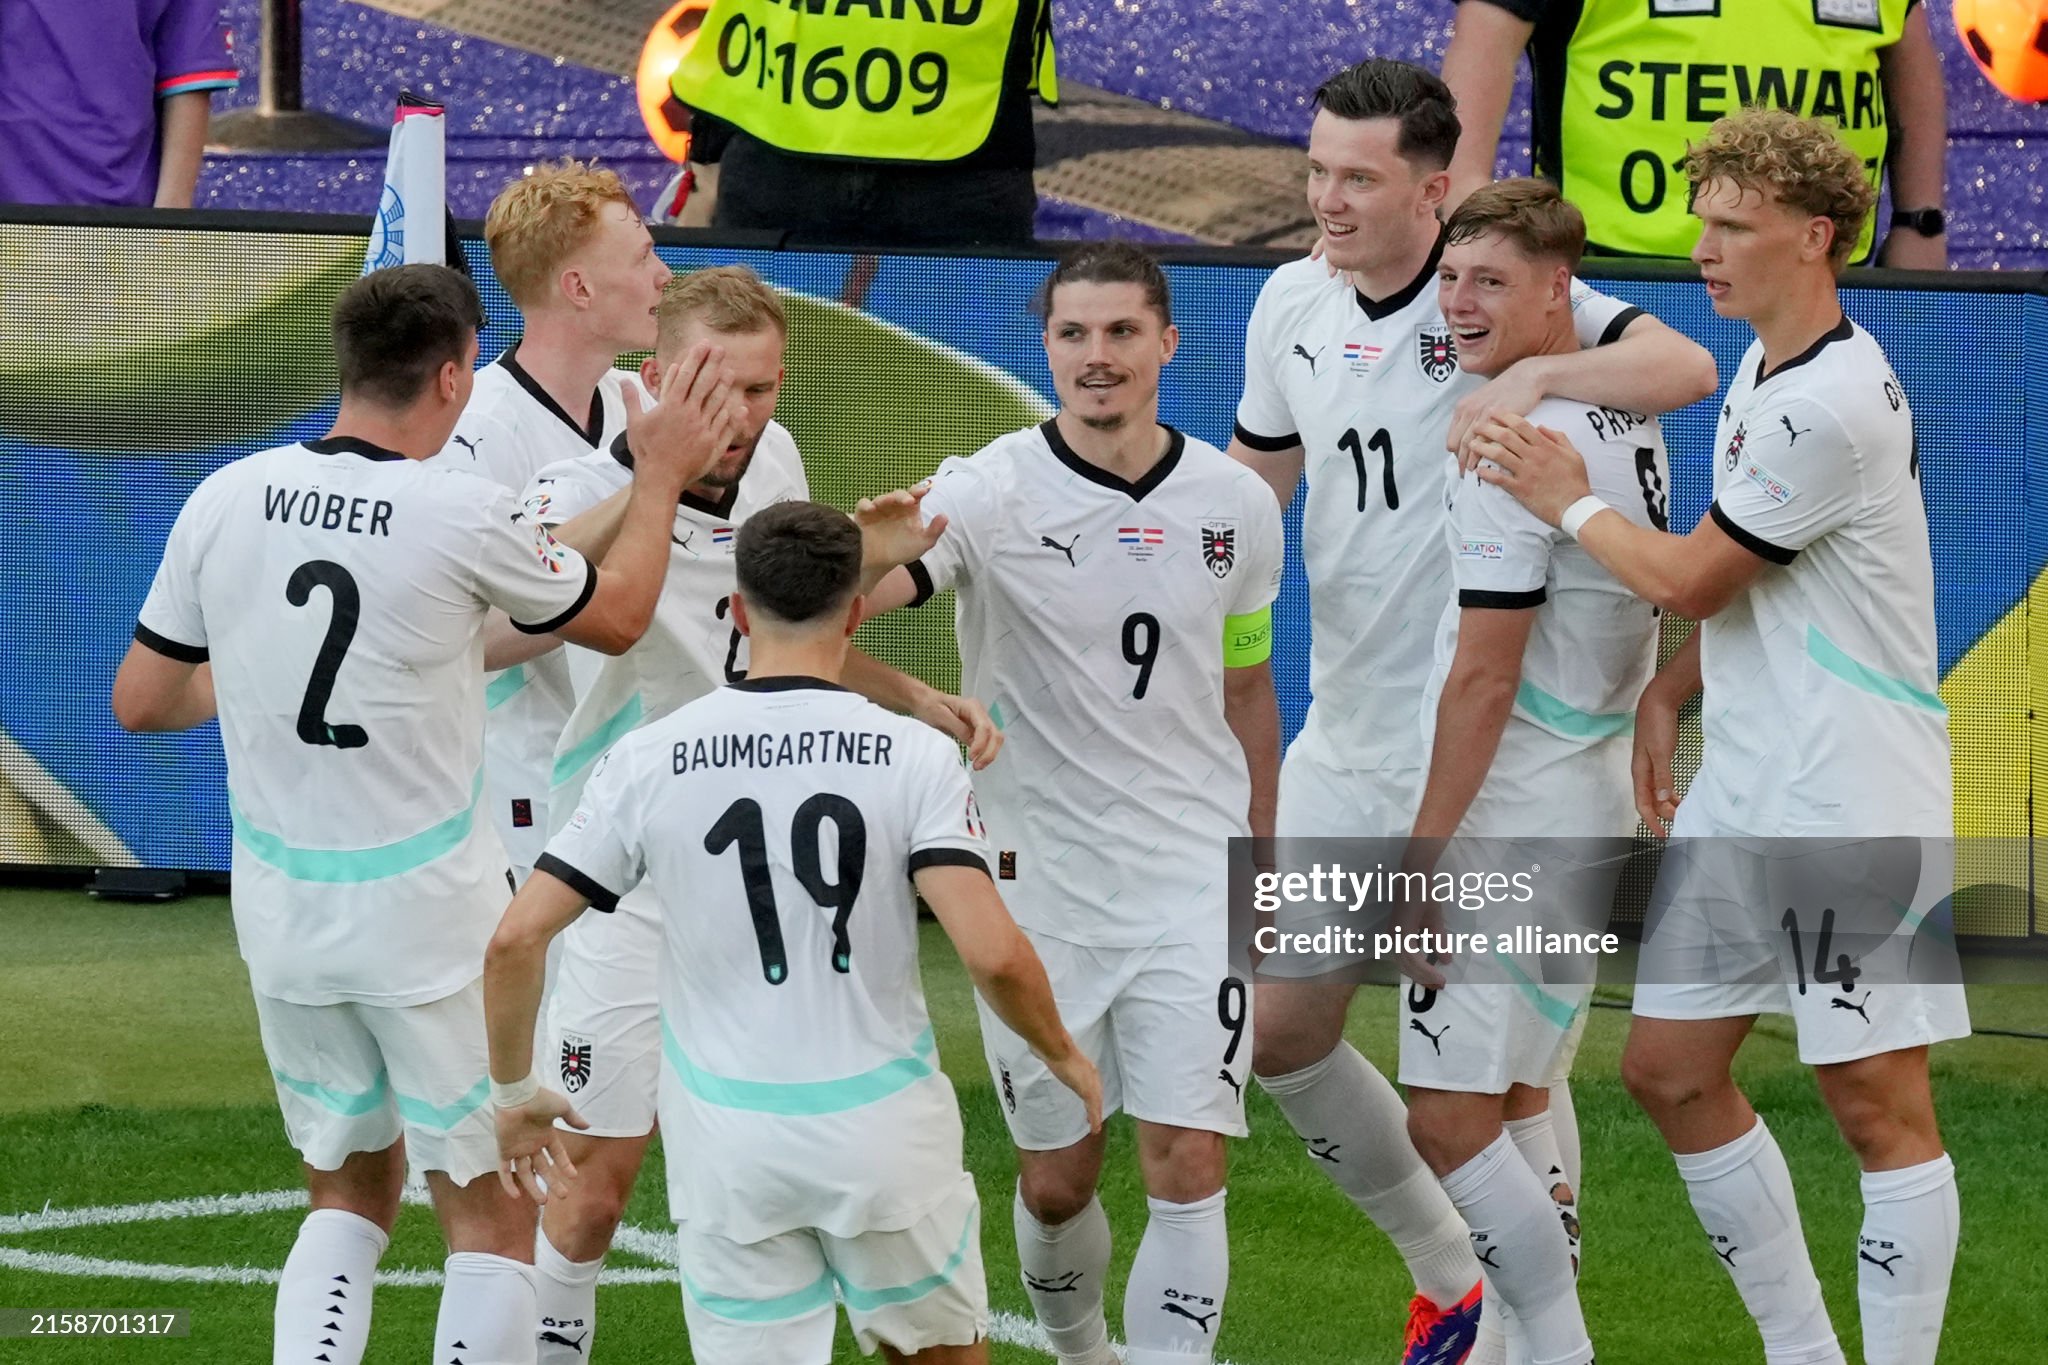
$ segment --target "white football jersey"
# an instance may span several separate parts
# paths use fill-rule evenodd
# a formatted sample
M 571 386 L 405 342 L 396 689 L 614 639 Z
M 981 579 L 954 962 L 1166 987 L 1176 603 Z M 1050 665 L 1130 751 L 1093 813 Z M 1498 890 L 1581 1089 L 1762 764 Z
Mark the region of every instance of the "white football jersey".
M 483 706 L 481 628 L 492 605 L 532 632 L 554 630 L 575 616 L 596 588 L 596 569 L 520 513 L 510 494 L 486 480 L 341 436 L 268 450 L 227 465 L 202 482 L 180 513 L 137 626 L 137 639 L 174 659 L 211 660 L 226 760 L 234 837 L 232 903 L 240 945 L 258 992 L 296 1003 L 417 1004 L 447 996 L 477 978 L 485 946 L 505 907 L 506 855 L 480 810 Z
M 1268 607 L 1278 591 L 1283 549 L 1279 509 L 1264 482 L 1212 446 L 1172 431 L 1169 452 L 1137 485 L 1082 461 L 1050 422 L 1000 438 L 973 456 L 944 461 L 923 504 L 928 515 L 945 513 L 949 529 L 917 569 L 932 589 L 955 587 L 964 692 L 985 699 L 1006 734 L 1004 753 L 980 778 L 1000 880 L 1020 925 L 1086 947 L 1136 947 L 1168 942 L 1220 941 L 1225 933 L 1227 839 L 1248 832 L 1249 777 L 1242 749 L 1224 718 L 1225 620 Z
M 1704 758 L 1686 801 L 1702 803 L 1718 826 L 1765 835 L 1948 836 L 1953 828 L 1952 774 L 1945 708 L 1940 700 L 1932 559 L 1911 410 L 1879 343 L 1846 318 L 1811 347 L 1764 376 L 1762 343 L 1751 345 L 1729 387 L 1716 433 L 1712 517 L 1725 532 L 1771 564 L 1740 597 L 1702 624 Z
M 1278 267 L 1261 290 L 1247 332 L 1244 387 L 1235 436 L 1256 450 L 1304 447 L 1306 486 L 1302 537 L 1312 622 L 1311 704 L 1300 738 L 1335 767 L 1402 770 L 1423 766 L 1419 714 L 1440 615 L 1452 596 L 1450 561 L 1444 550 L 1444 508 L 1454 466 L 1444 447 L 1455 403 L 1485 382 L 1458 369 L 1454 339 L 1439 307 L 1436 252 L 1412 282 L 1397 294 L 1376 302 L 1365 298 L 1343 276 L 1331 277 L 1318 259 Z M 1579 341 L 1588 347 L 1614 339 L 1641 311 L 1575 282 L 1571 299 Z
M 787 430 L 771 420 L 743 477 L 715 504 L 686 491 L 678 502 L 667 574 L 649 628 L 624 654 L 606 657 L 560 731 L 550 762 L 549 791 L 552 827 L 558 829 L 575 807 L 583 783 L 604 751 L 622 735 L 746 675 L 747 641 L 730 619 L 730 597 L 735 588 L 734 546 L 737 527 L 756 511 L 782 501 L 808 499 L 808 486 L 799 451 Z M 605 450 L 545 467 L 525 489 L 524 509 L 530 518 L 552 525 L 571 519 L 631 484 L 631 456 L 623 436 Z
M 988 869 L 981 823 L 956 746 L 941 733 L 822 680 L 786 676 L 736 682 L 624 737 L 594 771 L 573 814 L 537 864 L 606 910 L 644 878 L 658 899 L 665 932 L 660 971 L 663 1058 L 659 1112 L 664 1141 L 683 1157 L 667 1164 L 672 1215 L 696 1230 L 746 1243 L 807 1227 L 842 1236 L 908 1227 L 950 1192 L 963 1155 L 957 1099 L 940 1066 L 920 981 L 913 872 L 937 863 Z
M 477 372 L 472 396 L 447 447 L 430 462 L 484 475 L 517 497 L 544 466 L 606 448 L 625 428 L 624 387 L 639 384 L 636 377 L 614 368 L 600 380 L 587 414 L 572 418 L 521 365 L 513 348 Z M 549 823 L 547 779 L 557 739 L 575 704 L 567 647 L 485 676 L 487 809 L 515 865 L 528 868 L 541 849 Z
M 1424 714 L 1430 716 L 1455 654 L 1462 608 L 1535 609 L 1511 723 L 1530 724 L 1585 749 L 1632 730 L 1636 703 L 1654 671 L 1659 629 L 1656 608 L 1624 587 L 1571 537 L 1535 516 L 1505 491 L 1468 473 L 1455 482 L 1447 532 L 1456 595 L 1442 613 Z M 1593 493 L 1640 527 L 1668 530 L 1668 458 L 1658 421 L 1643 414 L 1547 397 L 1528 414 L 1529 422 L 1562 432 L 1583 457 Z

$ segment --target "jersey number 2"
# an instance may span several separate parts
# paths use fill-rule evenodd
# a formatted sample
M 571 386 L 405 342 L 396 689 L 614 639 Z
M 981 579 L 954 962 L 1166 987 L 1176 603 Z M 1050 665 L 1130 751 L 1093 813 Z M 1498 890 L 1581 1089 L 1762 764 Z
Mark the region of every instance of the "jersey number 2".
M 791 864 L 798 879 L 819 907 L 834 910 L 832 965 L 841 974 L 850 972 L 849 919 L 860 890 L 865 866 L 866 836 L 864 819 L 854 802 L 833 793 L 819 793 L 802 802 L 795 813 L 790 834 Z M 705 850 L 715 856 L 738 844 L 742 876 L 765 979 L 772 985 L 785 984 L 788 966 L 771 875 L 764 819 L 759 802 L 743 797 L 728 807 L 704 838 Z M 822 864 L 822 824 L 830 818 L 838 834 L 837 879 L 826 881 Z
M 348 749 L 364 747 L 368 741 L 365 729 L 355 724 L 330 724 L 324 716 L 341 666 L 360 619 L 361 606 L 358 585 L 346 568 L 331 561 L 310 561 L 299 566 L 288 579 L 285 597 L 294 608 L 308 605 L 314 587 L 328 588 L 332 608 L 328 627 L 320 645 L 297 718 L 296 733 L 304 743 Z
M 1381 455 L 1383 493 L 1387 510 L 1397 510 L 1401 503 L 1394 472 L 1392 439 L 1388 430 L 1383 427 L 1376 430 L 1368 440 L 1362 442 L 1356 429 L 1347 429 L 1337 444 L 1353 458 L 1358 480 L 1356 511 L 1362 512 L 1366 509 L 1369 483 L 1365 455 L 1367 449 Z

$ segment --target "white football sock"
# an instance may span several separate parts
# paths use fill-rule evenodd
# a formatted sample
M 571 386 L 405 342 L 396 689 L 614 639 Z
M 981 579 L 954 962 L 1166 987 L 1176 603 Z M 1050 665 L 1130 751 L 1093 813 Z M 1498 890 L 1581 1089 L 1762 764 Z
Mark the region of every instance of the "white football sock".
M 1959 1202 L 1952 1159 L 1945 1154 L 1931 1162 L 1897 1170 L 1863 1173 L 1860 1181 L 1866 1212 L 1859 1240 L 1859 1294 L 1866 1365 L 1935 1365 L 1959 1235 Z
M 1537 1176 L 1558 1209 L 1571 1251 L 1574 1276 L 1578 1276 L 1581 1264 L 1581 1233 L 1576 1182 L 1567 1174 L 1551 1115 L 1547 1112 L 1525 1118 L 1506 1121 L 1506 1131 L 1525 1162 Z
M 1528 1343 L 1533 1365 L 1587 1365 L 1592 1352 L 1572 1275 L 1567 1242 L 1556 1206 L 1504 1131 L 1486 1149 L 1443 1179 L 1443 1187 L 1467 1225 L 1488 1279 L 1512 1309 Z
M 1149 1218 L 1128 1278 L 1124 1310 L 1128 1365 L 1188 1365 L 1212 1360 L 1215 1336 L 1220 1329 L 1229 1272 L 1225 1190 L 1186 1205 L 1148 1197 Z
M 581 1263 L 569 1260 L 552 1245 L 543 1230 L 536 1230 L 534 1269 L 539 1310 L 538 1365 L 576 1365 L 589 1359 L 594 1339 L 596 1289 L 604 1257 Z
M 341 1209 L 316 1209 L 305 1217 L 282 1272 L 275 1303 L 273 1365 L 357 1365 L 363 1358 L 369 1332 L 375 1268 L 388 1243 L 388 1236 L 372 1222 Z
M 1105 1282 L 1111 1251 L 1110 1227 L 1099 1199 L 1093 1199 L 1081 1213 L 1064 1223 L 1049 1227 L 1038 1222 L 1025 1207 L 1020 1190 L 1014 1202 L 1013 1219 L 1024 1285 L 1037 1319 L 1046 1332 L 1062 1365 L 1114 1365 L 1104 1315 Z
M 1831 1326 L 1803 1236 L 1791 1178 L 1781 1151 L 1760 1116 L 1754 1128 L 1742 1137 L 1711 1151 L 1674 1157 L 1690 1198 L 1717 1258 L 1724 1264 L 1762 1336 L 1767 1365 L 1845 1365 L 1845 1359 Z
M 1580 1190 L 1583 1174 L 1581 1140 L 1572 1089 L 1568 1080 L 1561 1080 L 1550 1087 L 1548 1109 L 1560 1155 L 1560 1163 L 1569 1182 L 1575 1191 Z
M 446 1258 L 444 1284 L 436 1328 L 433 1365 L 532 1365 L 536 1358 L 535 1325 L 539 1318 L 533 1267 L 504 1257 L 480 1252 L 456 1252 Z
M 1407 1134 L 1407 1109 L 1392 1085 L 1349 1042 L 1341 1042 L 1326 1058 L 1296 1072 L 1257 1079 L 1307 1146 L 1314 1163 L 1387 1235 L 1404 1259 L 1419 1293 L 1444 1309 L 1458 1304 L 1481 1278 L 1463 1223 Z

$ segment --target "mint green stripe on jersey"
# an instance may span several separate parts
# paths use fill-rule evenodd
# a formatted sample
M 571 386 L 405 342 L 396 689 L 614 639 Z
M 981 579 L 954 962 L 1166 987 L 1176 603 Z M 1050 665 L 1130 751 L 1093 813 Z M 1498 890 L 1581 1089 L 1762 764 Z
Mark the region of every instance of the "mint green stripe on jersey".
M 744 1298 L 714 1293 L 697 1284 L 687 1273 L 682 1275 L 683 1288 L 690 1298 L 711 1314 L 729 1321 L 753 1324 L 776 1323 L 807 1315 L 834 1306 L 833 1282 L 829 1272 L 813 1283 L 790 1293 L 765 1299 Z
M 480 1077 L 470 1091 L 452 1104 L 439 1105 L 400 1093 L 396 1096 L 399 1115 L 407 1122 L 444 1131 L 451 1130 L 481 1107 L 489 1097 L 490 1089 L 489 1077 Z
M 485 693 L 486 710 L 495 710 L 525 688 L 530 680 L 522 664 L 502 672 L 488 684 Z
M 1536 687 L 1525 679 L 1518 688 L 1515 704 L 1531 719 L 1561 735 L 1579 739 L 1602 739 L 1633 732 L 1633 712 L 1590 713 L 1574 707 Z
M 850 1310 L 873 1312 L 885 1307 L 912 1302 L 946 1286 L 951 1282 L 967 1258 L 978 1228 L 979 1204 L 969 1211 L 958 1246 L 938 1272 L 907 1284 L 885 1288 L 867 1289 L 852 1284 L 834 1272 L 841 1298 Z
M 1814 626 L 1809 625 L 1806 640 L 1808 653 L 1821 668 L 1857 688 L 1887 700 L 1945 714 L 1947 709 L 1938 695 L 1923 691 L 1902 680 L 1876 670 L 1850 656 Z
M 332 1112 L 343 1117 L 355 1117 L 378 1110 L 385 1105 L 389 1091 L 388 1076 L 381 1071 L 370 1089 L 360 1092 L 345 1092 L 292 1076 L 273 1067 L 273 1076 L 278 1085 L 300 1096 L 310 1099 Z
M 599 758 L 615 743 L 639 724 L 644 712 L 642 697 L 636 691 L 619 710 L 593 733 L 557 758 L 552 773 L 551 788 L 559 788 Z
M 1550 1023 L 1561 1030 L 1569 1028 L 1578 1010 L 1570 1003 L 1548 994 L 1536 980 L 1530 976 L 1512 956 L 1495 952 L 1494 959 L 1512 979 L 1515 986 L 1535 1010 Z
M 474 779 L 468 807 L 416 835 L 382 846 L 358 849 L 305 849 L 286 844 L 279 836 L 252 826 L 230 796 L 229 805 L 234 837 L 248 853 L 297 881 L 330 884 L 351 884 L 379 880 L 414 870 L 457 849 L 469 837 L 482 790 L 483 775 L 480 769 Z
M 697 1067 L 684 1053 L 664 1016 L 662 1022 L 663 1053 L 684 1088 L 698 1099 L 720 1107 L 788 1116 L 813 1116 L 847 1111 L 881 1100 L 935 1074 L 935 1039 L 929 1026 L 916 1038 L 911 1056 L 895 1058 L 865 1072 L 835 1080 L 808 1082 L 759 1082 L 720 1076 Z

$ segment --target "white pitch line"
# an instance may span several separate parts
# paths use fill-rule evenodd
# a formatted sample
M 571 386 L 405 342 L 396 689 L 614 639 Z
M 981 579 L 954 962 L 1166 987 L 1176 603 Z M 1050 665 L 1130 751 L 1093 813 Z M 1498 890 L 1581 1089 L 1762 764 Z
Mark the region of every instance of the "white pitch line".
M 309 1201 L 306 1191 L 288 1189 L 114 1205 L 59 1208 L 0 1216 L 0 1237 L 159 1221 L 249 1215 L 305 1208 Z M 164 1283 L 276 1284 L 281 1278 L 281 1268 L 229 1265 L 156 1264 L 0 1245 L 0 1267 L 67 1277 L 117 1278 Z M 616 1249 L 657 1262 L 660 1267 L 606 1266 L 600 1282 L 607 1285 L 676 1284 L 673 1231 L 622 1223 L 613 1241 Z M 1050 1343 L 1042 1328 L 1029 1317 L 998 1310 L 990 1314 L 989 1339 L 1051 1356 Z M 399 1267 L 377 1271 L 376 1284 L 397 1287 L 439 1287 L 445 1278 L 439 1269 Z M 426 1204 L 424 1188 L 407 1187 L 405 1203 Z M 1214 1365 L 1233 1365 L 1219 1358 Z

